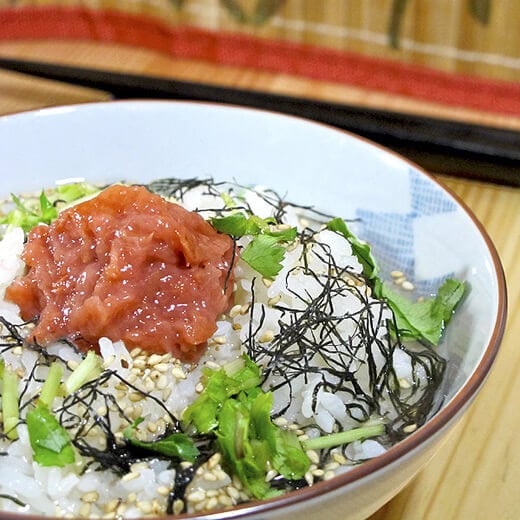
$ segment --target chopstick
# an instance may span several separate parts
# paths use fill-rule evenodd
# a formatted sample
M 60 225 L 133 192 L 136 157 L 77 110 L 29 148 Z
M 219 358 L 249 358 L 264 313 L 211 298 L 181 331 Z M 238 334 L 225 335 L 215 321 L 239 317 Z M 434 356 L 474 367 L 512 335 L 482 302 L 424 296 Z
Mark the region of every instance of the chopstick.
M 520 132 L 498 128 L 418 115 L 289 96 L 252 90 L 241 89 L 153 76 L 119 73 L 105 70 L 61 65 L 43 62 L 4 58 L 0 58 L 0 68 L 109 92 L 116 99 L 173 99 L 223 103 L 272 111 L 307 118 L 358 134 L 396 151 L 429 171 L 520 187 Z

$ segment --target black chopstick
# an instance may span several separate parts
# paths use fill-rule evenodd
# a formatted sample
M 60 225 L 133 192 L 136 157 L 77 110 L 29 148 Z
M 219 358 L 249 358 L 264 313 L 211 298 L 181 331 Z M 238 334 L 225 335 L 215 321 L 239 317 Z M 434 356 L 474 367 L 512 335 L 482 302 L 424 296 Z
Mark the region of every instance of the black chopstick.
M 417 115 L 288 96 L 252 90 L 225 87 L 202 83 L 174 80 L 161 77 L 120 73 L 103 70 L 66 66 L 42 62 L 0 58 L 0 67 L 5 69 L 109 92 L 116 99 L 171 99 L 215 102 L 264 109 L 297 116 L 328 124 L 363 136 L 398 152 L 430 171 L 520 187 L 520 132 L 498 128 Z

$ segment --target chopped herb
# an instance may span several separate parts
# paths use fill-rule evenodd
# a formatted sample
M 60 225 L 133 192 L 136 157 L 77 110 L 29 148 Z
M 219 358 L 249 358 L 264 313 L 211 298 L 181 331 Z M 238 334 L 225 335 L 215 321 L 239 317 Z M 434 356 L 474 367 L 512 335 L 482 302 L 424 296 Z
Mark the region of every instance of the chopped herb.
M 133 445 L 139 448 L 171 457 L 175 457 L 185 461 L 194 462 L 199 454 L 199 451 L 194 444 L 193 440 L 186 434 L 178 432 L 173 433 L 159 439 L 152 441 L 141 441 L 133 435 L 138 426 L 144 419 L 139 417 L 133 424 L 126 428 L 123 432 L 124 437 Z
M 382 424 L 376 424 L 362 427 L 354 428 L 350 430 L 331 434 L 309 439 L 302 442 L 304 449 L 309 450 L 317 450 L 326 449 L 351 443 L 355 441 L 377 436 L 382 435 L 385 431 L 385 426 Z
M 94 194 L 100 191 L 98 187 L 86 182 L 79 182 L 75 183 L 71 183 L 59 185 L 56 188 L 56 199 L 64 202 L 69 203 L 74 202 Z
M 218 427 L 218 415 L 225 401 L 230 397 L 237 394 L 242 390 L 255 387 L 259 385 L 261 381 L 260 368 L 245 355 L 243 355 L 244 363 L 239 370 L 229 375 L 224 368 L 219 370 L 204 369 L 203 373 L 206 380 L 205 389 L 194 403 L 187 407 L 183 414 L 182 418 L 184 422 L 193 424 L 199 433 L 207 433 Z
M 74 392 L 87 382 L 97 378 L 100 374 L 102 370 L 102 365 L 101 358 L 93 351 L 89 351 L 86 356 L 74 371 L 70 375 L 64 384 L 64 389 L 66 394 L 70 394 Z
M 75 455 L 69 435 L 49 409 L 44 404 L 40 403 L 37 407 L 29 411 L 26 416 L 26 419 L 30 442 L 33 452 L 33 457 L 36 462 L 42 466 L 55 466 L 62 467 L 75 461 Z
M 40 393 L 39 402 L 43 404 L 49 408 L 51 408 L 54 398 L 58 395 L 60 387 L 63 370 L 62 365 L 56 361 L 49 368 L 46 380 L 44 384 Z
M 18 378 L 15 372 L 8 366 L 4 366 L 3 371 L 2 384 L 3 382 L 2 395 L 2 408 L 3 426 L 4 432 L 9 439 L 14 440 L 18 439 L 17 426 L 19 419 L 18 386 Z
M 333 219 L 327 223 L 327 229 L 333 231 L 342 235 L 351 245 L 353 254 L 357 257 L 363 269 L 363 273 L 367 279 L 372 280 L 376 278 L 379 272 L 379 268 L 377 262 L 371 252 L 370 246 L 366 243 L 359 240 L 348 228 L 344 220 L 338 217 Z
M 57 217 L 58 211 L 47 197 L 43 189 L 39 198 L 38 206 L 32 207 L 28 204 L 24 204 L 16 195 L 12 194 L 12 199 L 16 207 L 0 220 L 0 224 L 7 224 L 16 227 L 21 227 L 26 232 L 30 231 L 32 228 L 41 223 L 49 224 Z
M 187 408 L 183 415 L 183 421 L 193 424 L 201 434 L 214 431 L 226 462 L 239 477 L 243 483 L 256 498 L 266 498 L 278 495 L 280 491 L 273 488 L 265 479 L 267 471 L 272 467 L 284 477 L 291 480 L 303 477 L 310 463 L 297 438 L 293 432 L 282 430 L 272 423 L 270 415 L 273 401 L 272 392 L 264 393 L 260 387 L 260 369 L 249 357 L 244 355 L 241 367 L 231 375 L 226 374 L 226 369 L 206 371 L 206 387 L 197 400 Z
M 402 339 L 410 339 L 425 340 L 434 345 L 438 345 L 443 332 L 451 318 L 456 307 L 462 299 L 466 291 L 466 283 L 448 278 L 439 289 L 435 297 L 419 302 L 413 302 L 397 293 L 381 283 L 376 286 L 378 296 L 386 299 L 394 314 L 396 327 Z
M 248 235 L 254 236 L 252 240 L 245 248 L 241 255 L 241 259 L 266 278 L 272 279 L 280 272 L 286 249 L 281 243 L 293 241 L 297 235 L 297 229 L 293 227 L 286 229 L 271 228 L 269 224 L 277 224 L 273 218 L 263 219 L 254 215 L 247 217 L 242 213 L 234 212 L 227 216 L 211 219 L 212 225 L 220 232 L 228 234 L 236 238 Z

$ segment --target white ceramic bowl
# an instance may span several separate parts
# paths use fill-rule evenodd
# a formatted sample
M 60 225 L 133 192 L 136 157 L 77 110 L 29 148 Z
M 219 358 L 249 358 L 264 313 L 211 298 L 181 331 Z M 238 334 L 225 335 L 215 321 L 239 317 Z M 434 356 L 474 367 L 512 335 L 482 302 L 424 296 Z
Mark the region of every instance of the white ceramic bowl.
M 441 410 L 419 430 L 384 454 L 330 480 L 267 502 L 256 502 L 230 511 L 205 515 L 205 519 L 251 518 L 265 519 L 334 517 L 344 520 L 364 519 L 396 494 L 432 456 L 440 441 L 466 409 L 487 377 L 500 344 L 506 316 L 506 293 L 504 277 L 497 253 L 478 221 L 454 197 L 420 169 L 391 152 L 349 134 L 320 124 L 262 111 L 200 103 L 139 101 L 106 103 L 50 109 L 0 118 L 0 197 L 52 185 L 57 178 L 82 177 L 96 181 L 128 180 L 141 182 L 169 176 L 190 177 L 202 176 L 270 186 L 297 203 L 314 205 L 340 217 L 361 219 L 360 236 L 370 241 L 387 271 L 400 265 L 423 293 L 434 289 L 446 274 L 469 281 L 470 293 L 450 325 L 445 340 L 449 356 L 449 368 L 444 387 L 445 399 Z

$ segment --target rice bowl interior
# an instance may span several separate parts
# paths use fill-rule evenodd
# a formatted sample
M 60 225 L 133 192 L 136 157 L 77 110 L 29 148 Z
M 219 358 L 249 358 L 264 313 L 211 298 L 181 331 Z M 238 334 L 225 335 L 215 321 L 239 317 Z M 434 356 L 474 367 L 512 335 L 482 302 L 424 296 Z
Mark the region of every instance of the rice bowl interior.
M 355 221 L 357 235 L 369 242 L 381 265 L 381 277 L 392 281 L 392 271 L 403 270 L 419 295 L 431 295 L 448 276 L 466 280 L 471 289 L 446 332 L 439 352 L 447 359 L 447 368 L 430 410 L 435 416 L 392 448 L 370 440 L 348 449 L 369 450 L 349 454 L 350 459 L 376 458 L 337 473 L 341 453 L 315 468 L 319 483 L 266 501 L 248 503 L 235 508 L 237 515 L 285 516 L 303 510 L 318 512 L 324 503 L 348 499 L 353 508 L 350 518 L 363 518 L 378 507 L 409 480 L 433 450 L 441 435 L 473 398 L 489 370 L 499 344 L 505 317 L 505 287 L 499 261 L 489 239 L 457 201 L 414 166 L 355 137 L 322 126 L 261 112 L 187 103 L 145 103 L 133 102 L 55 110 L 5 118 L 0 122 L 1 170 L 17 173 L 6 181 L 5 195 L 40 189 L 63 177 L 81 177 L 100 182 L 123 179 L 140 183 L 171 175 L 186 178 L 236 179 L 242 184 L 268 185 L 302 206 L 313 206 L 331 215 Z M 220 322 L 211 341 L 219 345 L 219 358 L 210 350 L 208 362 L 220 365 L 233 360 L 233 349 L 251 337 L 243 332 L 251 315 L 246 312 L 247 298 L 230 309 L 231 319 Z M 161 378 L 160 369 L 155 380 L 170 412 L 178 415 L 190 403 L 183 397 L 196 390 L 200 377 L 195 371 L 186 374 L 180 365 L 173 380 Z M 125 484 L 125 498 L 143 488 L 143 481 L 154 481 L 154 487 L 168 490 L 173 471 L 162 461 L 134 467 L 127 478 L 103 484 L 104 490 Z M 141 366 L 151 372 L 154 366 L 136 350 L 130 352 L 121 345 L 105 339 L 99 346 L 107 368 L 113 362 L 122 371 Z M 53 493 L 67 496 L 78 482 L 70 475 L 68 480 L 55 468 L 39 469 Z M 324 412 L 317 421 L 322 431 L 333 432 L 334 422 L 341 422 L 333 398 L 323 394 Z M 294 382 L 294 393 L 302 398 L 299 409 L 303 416 L 317 410 L 311 399 L 317 383 L 312 378 L 302 387 Z M 92 493 L 100 488 L 94 473 L 90 483 L 80 484 L 83 512 L 95 506 Z M 256 329 L 259 344 L 267 342 L 266 335 L 276 335 L 280 315 Z M 285 299 L 275 281 L 257 286 L 257 296 L 264 290 L 266 299 Z M 50 500 L 48 515 L 58 514 L 51 496 L 36 489 L 27 492 L 41 504 Z M 130 516 L 159 512 L 143 498 Z M 239 500 L 228 502 L 213 492 L 203 500 L 220 499 L 225 507 L 243 502 L 239 495 L 248 491 L 236 486 Z M 337 235 L 325 231 L 319 241 L 334 249 Z M 220 480 L 220 459 L 208 463 L 217 471 L 208 478 L 206 484 Z M 21 141 L 30 123 L 40 138 Z M 73 133 L 75 137 L 63 147 L 52 144 Z M 288 407 L 275 398 L 274 415 Z M 302 417 L 281 417 L 302 427 Z M 29 477 L 21 486 L 29 491 L 35 480 Z M 360 269 L 350 254 L 347 263 Z M 271 380 L 270 387 L 278 388 L 277 380 Z M 404 367 L 400 379 L 407 380 Z M 197 513 L 195 502 L 189 512 Z M 214 517 L 230 514 L 215 512 Z M 82 515 L 77 508 L 71 514 Z M 164 360 L 153 359 L 159 366 Z M 38 180 L 31 174 L 38 170 Z M 295 248 L 292 255 L 302 254 Z

